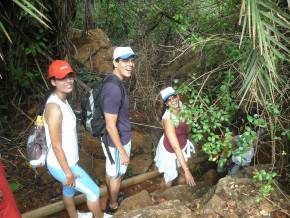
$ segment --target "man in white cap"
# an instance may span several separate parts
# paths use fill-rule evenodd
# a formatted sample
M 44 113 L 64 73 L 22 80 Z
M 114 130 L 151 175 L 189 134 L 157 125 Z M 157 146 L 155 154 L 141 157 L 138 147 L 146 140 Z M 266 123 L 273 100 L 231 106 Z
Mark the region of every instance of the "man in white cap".
M 122 82 L 125 79 L 130 77 L 133 71 L 135 64 L 135 59 L 137 56 L 130 47 L 118 47 L 114 49 L 113 58 L 113 62 L 114 68 L 113 73 L 108 75 L 105 79 L 111 76 L 111 80 L 115 80 L 115 82 L 105 82 L 101 94 L 101 105 L 104 113 L 107 133 L 106 135 L 102 137 L 102 145 L 106 158 L 106 183 L 108 191 L 109 199 L 106 210 L 107 213 L 114 213 L 119 207 L 118 198 L 122 178 L 126 171 L 130 160 L 131 140 L 131 126 L 129 118 L 129 100 Z M 105 145 L 109 145 L 106 149 Z

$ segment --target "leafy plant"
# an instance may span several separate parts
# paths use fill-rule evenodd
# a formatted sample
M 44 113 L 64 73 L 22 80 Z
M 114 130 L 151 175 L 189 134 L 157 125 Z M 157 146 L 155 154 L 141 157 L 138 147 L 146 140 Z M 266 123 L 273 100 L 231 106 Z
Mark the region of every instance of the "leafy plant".
M 46 9 L 43 4 L 42 5 L 40 1 L 31 2 L 33 1 L 25 0 L 11 0 L 6 4 L 8 5 L 4 5 L 4 3 L 0 3 L 0 7 L 1 11 L 0 15 L 0 33 L 4 34 L 7 40 L 12 44 L 13 40 L 11 36 L 11 31 L 6 27 L 12 24 L 11 19 L 8 15 L 10 6 L 11 8 L 15 5 L 22 9 L 24 13 L 32 17 L 44 26 L 50 29 L 49 25 L 50 21 L 47 16 L 43 13 L 43 10 L 47 10 Z M 0 59 L 1 57 L 3 61 L 4 60 L 4 56 L 0 51 Z
M 262 184 L 260 187 L 258 196 L 256 198 L 256 202 L 259 203 L 260 203 L 261 200 L 269 195 L 273 189 L 272 185 L 273 183 L 273 178 L 277 176 L 277 173 L 275 172 L 266 172 L 265 170 L 261 170 L 261 171 L 256 172 L 254 176 L 253 177 L 254 180 L 258 182 L 261 182 Z
M 38 33 L 35 34 L 35 40 L 27 45 L 26 47 L 25 45 L 25 53 L 26 55 L 30 55 L 30 53 L 33 57 L 37 57 L 36 56 L 44 53 L 45 52 L 49 51 L 47 44 L 48 40 L 45 35 L 47 33 L 40 29 L 39 29 Z
M 290 129 L 286 129 L 282 131 L 284 132 L 281 133 L 282 136 L 286 136 L 289 142 L 290 140 Z
M 209 155 L 209 161 L 218 161 L 220 166 L 224 165 L 227 159 L 232 155 L 233 149 L 232 142 L 233 134 L 227 126 L 233 120 L 235 113 L 238 108 L 236 103 L 233 100 L 235 95 L 231 88 L 233 77 L 230 73 L 226 72 L 224 75 L 225 77 L 219 88 L 213 89 L 206 89 L 210 91 L 204 91 L 202 95 L 194 88 L 186 84 L 177 91 L 184 96 L 189 96 L 188 103 L 184 103 L 185 108 L 179 116 L 180 118 L 187 117 L 188 123 L 191 127 L 192 135 L 192 139 L 196 144 L 200 143 L 203 144 L 202 150 Z M 191 79 L 195 79 L 194 75 Z
M 187 117 L 188 123 L 191 127 L 192 135 L 192 140 L 197 144 L 202 144 L 202 150 L 209 155 L 209 161 L 213 161 L 218 163 L 219 167 L 223 167 L 223 166 L 231 156 L 243 156 L 248 150 L 252 148 L 257 138 L 256 128 L 266 128 L 266 121 L 260 117 L 255 118 L 249 114 L 247 115 L 248 125 L 242 128 L 242 132 L 239 136 L 237 141 L 234 142 L 234 137 L 236 138 L 234 134 L 229 127 L 234 119 L 239 108 L 233 99 L 236 97 L 235 91 L 231 89 L 234 79 L 233 75 L 228 72 L 224 72 L 224 78 L 219 87 L 213 88 L 208 88 L 200 94 L 201 90 L 197 91 L 194 87 L 187 84 L 179 88 L 177 92 L 184 96 L 189 96 L 188 103 L 184 103 L 184 108 L 177 118 L 180 119 Z M 194 75 L 191 79 L 195 79 Z
M 11 182 L 13 183 L 9 183 L 9 186 L 12 192 L 16 191 L 22 187 L 22 185 L 18 182 Z

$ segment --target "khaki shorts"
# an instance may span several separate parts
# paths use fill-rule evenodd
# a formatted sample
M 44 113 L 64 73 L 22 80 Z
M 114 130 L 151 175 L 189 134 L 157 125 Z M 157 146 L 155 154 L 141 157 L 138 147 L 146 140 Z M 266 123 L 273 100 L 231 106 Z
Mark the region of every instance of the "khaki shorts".
M 117 148 L 108 146 L 112 157 L 114 161 L 114 164 L 111 164 L 110 160 L 107 153 L 104 143 L 102 143 L 102 145 L 103 151 L 106 157 L 106 174 L 114 178 L 120 177 L 126 173 L 128 165 L 122 165 L 121 163 L 121 159 L 120 154 Z M 123 146 L 128 156 L 129 157 L 130 157 L 131 145 L 131 140 L 129 143 Z

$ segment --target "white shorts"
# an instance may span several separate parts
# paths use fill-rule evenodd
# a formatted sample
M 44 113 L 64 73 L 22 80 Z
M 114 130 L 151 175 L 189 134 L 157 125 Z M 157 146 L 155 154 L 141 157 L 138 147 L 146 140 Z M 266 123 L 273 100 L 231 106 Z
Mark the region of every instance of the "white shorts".
M 121 176 L 125 174 L 127 170 L 128 165 L 122 165 L 121 163 L 120 154 L 117 148 L 108 146 L 109 150 L 114 161 L 114 164 L 111 164 L 110 160 L 107 153 L 104 143 L 102 143 L 102 148 L 104 153 L 106 157 L 106 174 L 110 176 L 111 177 L 116 178 Z M 123 146 L 129 158 L 130 158 L 131 144 L 131 140 L 129 143 Z
M 168 152 L 165 147 L 163 142 L 164 140 L 164 135 L 162 135 L 158 144 L 154 160 L 157 168 L 160 173 L 164 173 L 164 178 L 166 183 L 170 182 L 177 178 L 178 176 L 178 169 L 180 166 L 180 164 L 175 153 Z M 186 162 L 191 155 L 191 153 L 195 153 L 195 149 L 193 144 L 188 140 L 186 145 L 182 150 L 183 155 Z

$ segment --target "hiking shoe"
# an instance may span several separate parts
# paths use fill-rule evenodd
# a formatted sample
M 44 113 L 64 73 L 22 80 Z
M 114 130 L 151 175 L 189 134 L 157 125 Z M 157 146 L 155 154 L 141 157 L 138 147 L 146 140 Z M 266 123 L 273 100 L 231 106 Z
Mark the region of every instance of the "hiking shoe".
M 90 212 L 81 212 L 77 211 L 78 218 L 92 218 L 93 216 L 94 215 Z

